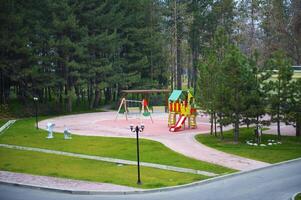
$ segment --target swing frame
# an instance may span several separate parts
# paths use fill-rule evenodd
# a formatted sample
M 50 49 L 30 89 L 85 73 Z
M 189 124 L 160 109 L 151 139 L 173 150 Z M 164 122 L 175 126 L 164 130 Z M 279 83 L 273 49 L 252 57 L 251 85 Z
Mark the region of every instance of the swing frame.
M 122 98 L 121 102 L 118 109 L 115 119 L 115 121 L 117 120 L 119 113 L 123 105 L 124 107 L 126 120 L 128 120 L 128 113 L 127 104 L 125 103 L 129 102 L 133 102 L 140 103 L 141 105 L 141 116 L 139 117 L 143 117 L 143 113 L 145 112 L 144 108 L 144 106 L 149 114 L 150 120 L 151 118 L 152 123 L 154 123 L 151 115 L 150 112 L 148 105 L 146 105 L 144 104 L 144 100 L 138 101 L 140 100 L 131 100 L 124 98 Z

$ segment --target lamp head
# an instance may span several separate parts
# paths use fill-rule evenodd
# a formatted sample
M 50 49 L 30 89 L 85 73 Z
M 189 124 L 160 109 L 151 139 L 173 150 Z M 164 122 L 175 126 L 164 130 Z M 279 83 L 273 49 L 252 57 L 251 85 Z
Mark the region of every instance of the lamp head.
M 135 125 L 131 124 L 130 125 L 131 132 L 133 130 L 134 126 Z
M 33 97 L 34 102 L 35 101 L 38 101 L 38 97 Z
M 145 127 L 144 124 L 141 124 L 141 130 L 143 131 Z

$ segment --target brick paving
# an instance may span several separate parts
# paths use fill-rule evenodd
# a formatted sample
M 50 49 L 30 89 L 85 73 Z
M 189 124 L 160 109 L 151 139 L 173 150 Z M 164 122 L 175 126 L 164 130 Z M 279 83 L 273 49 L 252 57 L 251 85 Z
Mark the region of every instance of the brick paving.
M 86 181 L 80 181 L 76 180 L 59 178 L 46 176 L 33 175 L 4 171 L 0 171 L 0 182 L 22 185 L 37 187 L 44 188 L 48 188 L 61 190 L 82 191 L 103 191 L 112 192 L 116 191 L 120 192 L 125 191 L 139 191 L 143 189 L 124 186 L 112 184 L 104 183 L 98 183 Z

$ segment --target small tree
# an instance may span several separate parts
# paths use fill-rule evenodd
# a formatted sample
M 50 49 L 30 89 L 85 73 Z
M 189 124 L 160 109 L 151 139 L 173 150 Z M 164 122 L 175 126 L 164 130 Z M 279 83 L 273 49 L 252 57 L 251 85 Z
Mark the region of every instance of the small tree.
M 286 116 L 285 118 L 287 123 L 291 124 L 292 125 L 296 128 L 296 136 L 299 137 L 301 136 L 301 79 L 296 80 L 298 81 L 293 81 L 291 84 L 290 90 L 290 94 L 288 106 L 288 111 L 286 112 Z
M 226 101 L 224 103 L 224 109 L 226 118 L 234 125 L 234 140 L 238 143 L 239 135 L 239 128 L 240 122 L 247 108 L 247 101 L 252 83 L 252 71 L 249 65 L 248 59 L 240 52 L 238 48 L 232 46 L 227 53 L 225 59 L 223 63 L 224 69 L 224 76 L 225 80 L 224 84 L 225 88 L 225 92 L 224 93 Z
M 225 125 L 226 120 L 223 120 L 223 105 L 225 100 L 224 95 L 224 87 L 223 83 L 226 81 L 223 75 L 223 62 L 225 58 L 225 55 L 229 46 L 229 40 L 223 27 L 218 27 L 214 35 L 212 47 L 208 51 L 202 61 L 199 69 L 200 73 L 199 88 L 200 98 L 203 107 L 210 115 L 211 130 L 210 133 L 213 134 L 214 129 L 214 135 L 217 136 L 217 121 L 220 125 L 220 131 L 221 137 L 223 140 L 223 125 Z
M 252 71 L 252 82 L 250 86 L 250 91 L 248 97 L 247 95 L 246 104 L 247 108 L 244 117 L 244 122 L 248 124 L 246 125 L 253 124 L 253 122 L 256 126 L 256 134 L 258 139 L 259 129 L 259 125 L 264 125 L 268 122 L 266 121 L 261 119 L 266 113 L 266 108 L 268 104 L 267 98 L 267 94 L 269 90 L 267 86 L 267 80 L 271 77 L 271 73 L 268 71 L 263 67 L 258 64 L 258 59 L 259 55 L 256 51 L 250 59 L 250 64 Z
M 214 103 L 214 94 L 216 86 L 216 75 L 215 73 L 216 59 L 213 53 L 209 53 L 201 62 L 199 66 L 199 77 L 198 82 L 199 90 L 199 95 L 197 96 L 198 100 L 201 104 L 202 109 L 206 110 L 206 112 L 210 114 L 210 117 L 211 129 L 210 133 L 213 134 L 213 113 L 215 112 Z
M 276 71 L 276 78 L 271 80 L 269 83 L 270 85 L 271 92 L 269 93 L 269 97 L 270 107 L 269 111 L 272 117 L 272 122 L 276 122 L 277 124 L 277 131 L 278 139 L 282 138 L 281 137 L 280 124 L 281 121 L 285 121 L 285 113 L 287 112 L 288 106 L 288 98 L 290 94 L 290 82 L 292 78 L 293 72 L 290 62 L 286 56 L 285 55 L 283 51 L 277 51 L 272 54 L 272 58 L 268 60 L 268 66 L 275 71 Z

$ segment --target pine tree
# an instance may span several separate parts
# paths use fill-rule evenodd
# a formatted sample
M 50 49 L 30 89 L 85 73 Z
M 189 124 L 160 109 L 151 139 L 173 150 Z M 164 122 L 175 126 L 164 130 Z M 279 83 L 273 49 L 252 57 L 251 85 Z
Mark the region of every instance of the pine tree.
M 30 37 L 32 33 L 31 33 L 29 21 L 31 19 L 26 18 L 29 11 L 28 8 L 33 4 L 20 3 L 13 1 L 6 1 L 3 5 L 3 9 L 1 13 L 1 18 L 3 19 L 3 23 L 1 26 L 1 62 L 0 66 L 1 76 L 3 84 L 2 89 L 2 95 L 3 102 L 7 102 L 7 100 L 10 90 L 10 86 L 17 85 L 17 95 L 19 99 L 22 103 L 26 103 L 26 98 L 30 97 L 30 94 L 28 88 L 29 87 L 30 75 L 31 72 L 30 67 L 33 62 L 33 59 Z
M 50 43 L 53 50 L 52 60 L 55 64 L 56 68 L 55 70 L 59 78 L 58 84 L 60 99 L 60 101 L 65 100 L 66 110 L 71 113 L 72 109 L 72 101 L 75 94 L 74 90 L 74 86 L 80 77 L 79 71 L 82 67 L 82 61 L 83 48 L 81 44 L 82 40 L 86 33 L 85 27 L 80 27 L 78 21 L 74 12 L 73 5 L 67 0 L 57 1 L 52 2 L 51 6 L 51 10 L 53 18 L 51 30 L 53 31 L 51 33 L 52 37 Z
M 296 136 L 299 137 L 301 136 L 301 79 L 297 79 L 299 80 L 295 80 L 290 83 L 288 103 L 288 106 L 285 115 L 285 122 L 292 125 L 296 128 Z
M 226 54 L 225 59 L 223 63 L 224 67 L 224 75 L 225 81 L 224 85 L 225 89 L 224 91 L 226 102 L 224 102 L 225 115 L 226 119 L 234 125 L 234 141 L 238 142 L 239 134 L 239 128 L 240 122 L 247 108 L 247 103 L 250 87 L 253 83 L 252 78 L 252 72 L 247 58 L 235 47 L 231 47 L 231 48 Z
M 188 12 L 191 12 L 192 21 L 189 25 L 189 42 L 191 50 L 192 56 L 192 69 L 189 75 L 190 80 L 191 84 L 190 84 L 194 89 L 195 94 L 197 93 L 196 84 L 197 80 L 197 76 L 194 75 L 199 73 L 197 73 L 197 67 L 199 60 L 200 54 L 204 54 L 203 46 L 206 46 L 206 43 L 210 42 L 212 35 L 213 30 L 212 27 L 214 23 L 212 19 L 213 14 L 210 10 L 213 4 L 211 0 L 202 1 L 196 0 L 192 0 L 188 5 Z
M 257 140 L 259 136 L 259 126 L 264 125 L 266 125 L 270 122 L 265 120 L 264 121 L 263 117 L 266 113 L 266 109 L 268 105 L 268 103 L 267 99 L 268 95 L 267 95 L 270 91 L 268 80 L 271 78 L 271 73 L 268 71 L 262 66 L 260 66 L 258 58 L 259 58 L 259 55 L 256 50 L 249 60 L 250 66 L 252 70 L 251 78 L 251 82 L 252 82 L 249 87 L 249 95 L 247 96 L 246 103 L 246 107 L 247 105 L 243 118 L 244 116 L 244 121 L 247 125 L 248 127 L 251 123 L 256 125 L 256 130 Z
M 269 98 L 270 106 L 270 113 L 272 117 L 272 121 L 277 123 L 277 131 L 278 139 L 282 138 L 281 137 L 280 123 L 281 121 L 285 121 L 285 113 L 287 112 L 288 102 L 290 84 L 291 78 L 292 80 L 293 71 L 291 67 L 290 60 L 286 57 L 284 52 L 282 51 L 277 51 L 272 54 L 272 57 L 269 59 L 267 64 L 271 69 L 276 70 L 276 76 L 275 80 L 271 80 L 269 83 L 271 88 L 271 91 L 268 98 Z

